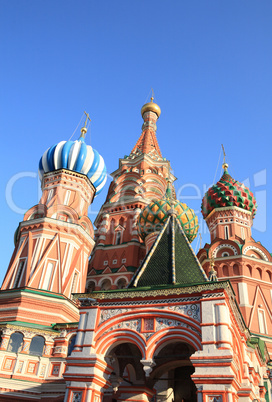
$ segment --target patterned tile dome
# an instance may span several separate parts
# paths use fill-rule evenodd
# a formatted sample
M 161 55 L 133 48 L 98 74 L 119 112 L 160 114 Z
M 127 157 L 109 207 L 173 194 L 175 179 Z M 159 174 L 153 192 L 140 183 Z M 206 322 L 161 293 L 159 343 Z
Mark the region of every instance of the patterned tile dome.
M 239 182 L 231 177 L 227 170 L 227 164 L 223 165 L 224 169 L 224 173 L 220 180 L 207 191 L 203 198 L 201 208 L 203 217 L 206 218 L 215 208 L 230 207 L 235 206 L 246 210 L 251 212 L 253 219 L 255 215 L 257 208 L 256 200 L 252 192 L 243 184 Z
M 168 186 L 164 199 L 153 201 L 147 206 L 144 209 L 140 214 L 138 220 L 138 230 L 140 237 L 144 240 L 147 235 L 151 233 L 160 231 L 166 221 L 168 217 L 168 212 L 170 209 L 174 209 L 178 220 L 182 227 L 190 243 L 194 240 L 197 235 L 198 230 L 199 226 L 198 223 L 198 219 L 193 210 L 189 208 L 186 204 L 170 197 L 171 191 Z

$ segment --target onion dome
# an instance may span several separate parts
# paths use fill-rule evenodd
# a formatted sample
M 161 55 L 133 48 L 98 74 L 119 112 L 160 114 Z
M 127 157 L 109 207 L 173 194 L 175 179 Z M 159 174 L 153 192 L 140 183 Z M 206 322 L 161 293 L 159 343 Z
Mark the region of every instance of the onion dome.
M 150 111 L 151 111 L 157 114 L 158 118 L 159 117 L 161 113 L 161 109 L 160 108 L 157 104 L 153 102 L 154 98 L 152 97 L 151 96 L 151 101 L 148 103 L 144 104 L 142 108 L 141 109 L 141 114 L 143 118 L 144 113 Z
M 153 201 L 147 206 L 144 209 L 140 214 L 138 220 L 138 230 L 140 237 L 144 240 L 147 235 L 154 232 L 158 232 L 161 230 L 169 215 L 168 211 L 172 210 L 176 216 L 184 231 L 187 238 L 191 242 L 195 239 L 199 227 L 198 223 L 198 219 L 193 210 L 189 208 L 186 204 L 179 201 L 173 198 L 172 197 L 170 186 L 168 185 L 165 196 L 163 199 Z
M 86 145 L 84 138 L 87 131 L 86 127 L 81 128 L 81 135 L 79 139 L 75 141 L 62 141 L 52 146 L 45 151 L 39 162 L 39 176 L 42 181 L 44 173 L 51 172 L 60 169 L 66 169 L 86 175 L 90 180 L 96 189 L 96 196 L 100 193 L 106 182 L 107 178 L 104 160 L 100 154 L 94 149 L 90 145 Z
M 201 208 L 203 217 L 206 218 L 214 209 L 218 208 L 227 207 L 231 207 L 235 206 L 251 212 L 253 219 L 255 215 L 257 207 L 256 200 L 252 192 L 243 184 L 237 181 L 231 177 L 227 170 L 228 166 L 225 162 L 223 165 L 224 173 L 220 180 L 207 191 L 203 198 Z

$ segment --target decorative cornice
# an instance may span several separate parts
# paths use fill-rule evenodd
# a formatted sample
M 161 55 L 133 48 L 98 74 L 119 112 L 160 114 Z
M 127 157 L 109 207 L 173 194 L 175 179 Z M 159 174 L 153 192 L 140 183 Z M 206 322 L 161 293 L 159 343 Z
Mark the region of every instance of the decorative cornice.
M 36 225 L 44 223 L 47 223 L 52 225 L 70 229 L 78 230 L 83 237 L 87 238 L 88 243 L 89 242 L 93 245 L 95 243 L 93 239 L 87 231 L 85 231 L 81 225 L 77 223 L 72 223 L 55 219 L 53 218 L 43 217 L 41 218 L 28 220 L 20 222 L 19 227 L 19 231 L 24 228 L 31 225 Z
M 207 291 L 211 290 L 228 289 L 232 289 L 229 281 L 223 281 L 221 282 L 207 282 L 202 284 L 198 284 L 190 286 L 175 286 L 168 288 L 159 288 L 155 289 L 149 288 L 142 288 L 138 290 L 132 289 L 128 289 L 125 291 L 114 290 L 105 292 L 99 291 L 93 292 L 89 294 L 84 293 L 80 294 L 74 294 L 74 299 L 85 298 L 90 297 L 97 300 L 128 299 L 143 298 L 148 297 L 165 296 L 198 293 Z
M 0 327 L 2 330 L 5 329 L 9 329 L 13 331 L 27 332 L 36 335 L 42 335 L 48 337 L 48 335 L 53 336 L 58 336 L 60 331 L 58 330 L 54 330 L 47 328 L 49 329 L 44 328 L 42 329 L 24 326 L 23 325 L 6 323 L 0 323 Z
M 217 208 L 213 209 L 210 213 L 205 219 L 206 223 L 212 216 L 212 215 L 216 213 L 217 212 L 231 210 L 235 210 L 237 211 L 251 216 L 252 214 L 251 212 L 241 208 L 234 206 L 230 207 L 225 207 Z

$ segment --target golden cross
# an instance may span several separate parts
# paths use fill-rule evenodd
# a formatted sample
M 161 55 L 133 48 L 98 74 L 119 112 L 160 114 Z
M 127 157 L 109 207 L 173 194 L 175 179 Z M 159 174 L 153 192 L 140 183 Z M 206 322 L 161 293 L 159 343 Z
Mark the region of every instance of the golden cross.
M 86 128 L 88 120 L 91 121 L 90 116 L 89 118 L 89 113 L 85 113 L 87 112 L 85 110 L 84 112 L 86 116 L 85 125 L 84 123 L 84 128 Z
M 84 110 L 84 112 L 86 116 L 85 124 L 84 125 L 81 129 L 81 136 L 79 137 L 84 138 L 85 138 L 85 136 L 87 132 L 87 124 L 88 120 L 91 121 L 90 116 L 89 118 L 89 113 L 86 113 Z
M 223 152 L 224 158 L 224 164 L 226 161 L 226 155 L 225 150 L 223 144 L 221 144 Z

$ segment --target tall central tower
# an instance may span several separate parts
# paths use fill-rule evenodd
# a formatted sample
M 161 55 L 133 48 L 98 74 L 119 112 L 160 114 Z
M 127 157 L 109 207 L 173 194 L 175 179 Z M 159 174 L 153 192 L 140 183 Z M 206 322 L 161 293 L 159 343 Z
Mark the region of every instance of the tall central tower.
M 111 174 L 113 179 L 105 202 L 101 208 L 95 222 L 97 228 L 96 243 L 89 265 L 87 281 L 87 290 L 105 290 L 125 287 L 130 280 L 146 254 L 145 244 L 139 237 L 137 229 L 137 222 L 139 214 L 152 200 L 161 199 L 165 194 L 168 178 L 172 183 L 176 178 L 170 172 L 169 163 L 161 154 L 156 135 L 156 124 L 161 112 L 160 107 L 152 100 L 141 108 L 141 114 L 143 119 L 142 132 L 138 140 L 129 155 L 119 160 L 119 168 Z

